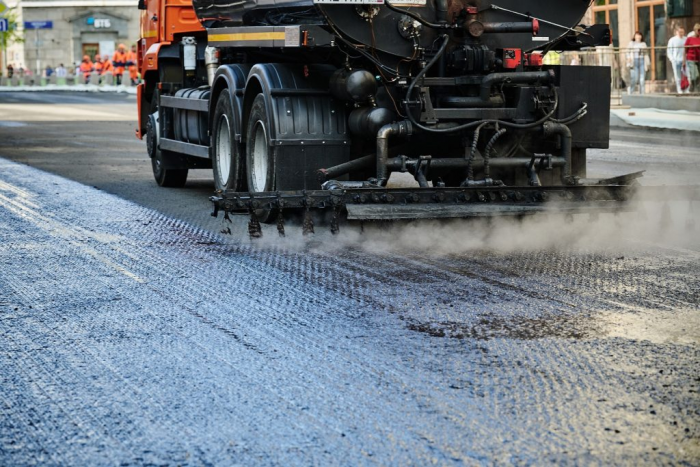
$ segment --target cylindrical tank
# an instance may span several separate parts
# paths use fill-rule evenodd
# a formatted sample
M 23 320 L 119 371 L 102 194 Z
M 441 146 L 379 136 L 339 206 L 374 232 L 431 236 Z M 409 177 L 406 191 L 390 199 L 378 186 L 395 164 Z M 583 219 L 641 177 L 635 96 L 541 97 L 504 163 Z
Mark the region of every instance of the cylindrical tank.
M 429 23 L 438 23 L 442 20 L 452 23 L 454 18 L 461 18 L 464 27 L 457 29 L 438 29 L 422 26 L 418 35 L 421 48 L 430 48 L 439 33 L 449 31 L 455 41 L 469 42 L 468 23 L 475 21 L 491 26 L 501 23 L 521 23 L 539 19 L 539 28 L 536 36 L 529 32 L 518 32 L 517 28 L 507 32 L 496 32 L 499 28 L 488 27 L 478 41 L 491 49 L 516 48 L 527 50 L 537 49 L 567 33 L 569 29 L 577 26 L 591 2 L 586 0 L 470 0 L 385 0 L 396 9 L 409 10 Z M 273 10 L 282 11 L 286 8 L 319 8 L 338 31 L 354 42 L 363 44 L 393 55 L 406 58 L 414 56 L 414 36 L 406 32 L 406 15 L 384 5 L 340 4 L 314 4 L 312 0 L 248 0 L 237 2 L 226 0 L 193 0 L 195 11 L 202 22 L 226 25 L 245 25 L 245 14 L 254 10 Z M 318 18 L 309 19 L 317 25 Z

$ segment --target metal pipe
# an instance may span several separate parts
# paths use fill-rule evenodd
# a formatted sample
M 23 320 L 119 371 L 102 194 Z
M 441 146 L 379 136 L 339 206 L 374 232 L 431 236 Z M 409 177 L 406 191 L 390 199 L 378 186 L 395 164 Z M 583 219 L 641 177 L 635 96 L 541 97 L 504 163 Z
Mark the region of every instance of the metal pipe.
M 550 122 L 545 122 L 543 125 L 544 136 L 547 137 L 555 135 L 560 136 L 561 155 L 560 158 L 565 160 L 565 164 L 562 171 L 562 184 L 567 185 L 577 185 L 576 181 L 572 175 L 572 135 L 570 129 L 565 124 Z
M 377 181 L 380 186 L 385 186 L 388 180 L 388 170 L 387 165 L 389 150 L 389 137 L 399 135 L 410 135 L 412 131 L 410 122 L 405 121 L 386 125 L 379 129 L 376 140 Z
M 375 155 L 368 155 L 339 165 L 328 168 L 318 169 L 317 174 L 319 181 L 323 182 L 343 176 L 352 172 L 364 169 L 370 167 L 376 158 Z
M 532 160 L 531 158 L 521 157 L 508 158 L 502 157 L 490 159 L 490 167 L 497 169 L 526 169 Z M 468 160 L 461 158 L 432 158 L 430 167 L 432 171 L 438 171 L 462 169 L 466 169 L 468 164 Z M 407 166 L 416 165 L 419 159 L 412 159 L 406 160 L 401 157 L 396 157 L 388 160 L 387 165 L 388 169 L 392 171 L 400 171 Z M 566 159 L 556 156 L 552 156 L 552 167 L 564 167 L 566 164 Z M 472 162 L 474 169 L 479 170 L 484 168 L 484 160 L 478 159 Z
M 527 173 L 529 185 L 537 187 L 541 186 L 541 183 L 539 177 L 535 168 L 535 159 L 533 158 L 527 166 Z
M 504 107 L 504 101 L 501 96 L 495 96 L 484 102 L 480 97 L 470 97 L 450 96 L 448 97 L 444 97 L 440 100 L 440 104 L 447 106 L 445 107 L 467 108 L 471 107 L 482 108 L 487 108 Z
M 208 46 L 205 49 L 204 58 L 205 56 L 205 64 L 207 75 L 207 79 L 209 86 L 213 86 L 213 83 L 216 71 L 218 68 L 220 61 L 220 52 L 219 48 Z
M 436 10 L 436 16 L 438 23 L 446 23 L 448 19 L 448 0 L 436 0 L 435 4 Z
M 516 84 L 532 84 L 538 82 L 549 83 L 554 80 L 555 76 L 553 69 L 548 71 L 528 72 L 494 73 L 486 76 L 482 81 L 480 91 L 480 97 L 482 101 L 486 102 L 490 101 L 492 87 L 497 84 L 509 83 Z
M 482 23 L 484 28 L 484 32 L 489 33 L 530 33 L 536 36 L 539 30 L 539 23 L 536 19 L 531 21 L 523 22 L 488 22 Z

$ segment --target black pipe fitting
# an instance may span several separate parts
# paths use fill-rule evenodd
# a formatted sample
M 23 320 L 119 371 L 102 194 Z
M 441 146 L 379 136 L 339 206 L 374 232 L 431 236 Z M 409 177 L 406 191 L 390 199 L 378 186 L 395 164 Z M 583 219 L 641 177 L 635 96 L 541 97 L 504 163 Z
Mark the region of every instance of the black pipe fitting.
M 576 179 L 572 176 L 572 135 L 570 129 L 564 124 L 552 122 L 545 122 L 543 125 L 544 136 L 547 137 L 556 135 L 560 136 L 561 155 L 560 157 L 566 161 L 562 171 L 562 184 L 567 185 L 576 185 L 577 183 Z
M 317 176 L 320 182 L 323 182 L 341 177 L 352 172 L 361 170 L 371 166 L 375 159 L 375 155 L 369 155 L 332 167 L 319 169 L 317 172 Z
M 388 169 L 387 164 L 389 152 L 389 136 L 408 136 L 412 134 L 412 127 L 410 122 L 405 121 L 384 125 L 377 133 L 376 144 L 377 180 L 379 186 L 386 186 L 388 179 Z
M 480 97 L 482 101 L 486 102 L 490 101 L 492 87 L 498 84 L 502 84 L 506 83 L 513 84 L 533 84 L 539 82 L 546 84 L 553 82 L 555 75 L 554 70 L 545 70 L 547 71 L 527 72 L 495 73 L 486 76 L 482 81 L 480 89 Z

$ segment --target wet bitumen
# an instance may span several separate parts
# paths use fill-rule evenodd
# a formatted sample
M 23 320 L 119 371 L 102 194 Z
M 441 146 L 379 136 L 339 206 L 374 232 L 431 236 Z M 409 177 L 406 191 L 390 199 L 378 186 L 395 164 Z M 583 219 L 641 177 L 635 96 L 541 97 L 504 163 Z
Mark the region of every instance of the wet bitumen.
M 638 241 L 606 246 L 499 251 L 488 247 L 435 256 L 425 248 L 384 249 L 350 242 L 331 248 L 304 243 L 249 242 L 243 236 L 225 237 L 105 192 L 0 158 L 0 465 L 334 465 L 633 464 L 639 463 L 697 465 L 700 458 L 700 349 L 699 326 L 700 250 L 695 243 L 681 245 Z

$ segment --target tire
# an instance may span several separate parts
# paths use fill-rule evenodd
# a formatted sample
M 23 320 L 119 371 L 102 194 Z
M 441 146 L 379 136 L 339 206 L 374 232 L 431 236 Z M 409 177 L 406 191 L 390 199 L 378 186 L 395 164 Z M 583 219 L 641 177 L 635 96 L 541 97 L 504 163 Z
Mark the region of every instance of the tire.
M 168 169 L 164 167 L 165 162 L 163 158 L 164 156 L 162 151 L 156 150 L 155 157 L 151 158 L 153 174 L 158 185 L 162 187 L 173 188 L 180 188 L 185 186 L 188 175 L 188 169 Z
M 246 172 L 248 189 L 251 193 L 275 191 L 274 148 L 269 141 L 270 121 L 268 117 L 263 94 L 258 94 L 252 104 L 248 120 L 246 132 Z M 266 209 L 255 211 L 261 222 L 270 223 L 274 221 L 277 215 L 277 210 Z
M 152 112 L 147 123 L 147 148 L 149 156 L 151 159 L 153 175 L 156 182 L 160 187 L 180 188 L 184 186 L 186 182 L 188 174 L 188 169 L 170 169 L 166 168 L 168 159 L 176 157 L 167 152 L 161 151 L 158 147 L 159 133 L 159 127 L 157 123 L 158 108 L 157 104 L 158 100 L 158 92 L 155 91 L 151 105 Z
M 217 101 L 213 119 L 211 143 L 212 153 L 212 163 L 216 190 L 243 191 L 245 190 L 243 152 L 240 144 L 235 139 L 235 129 L 234 124 L 235 120 L 234 111 L 231 104 L 230 90 L 226 89 L 221 92 Z

